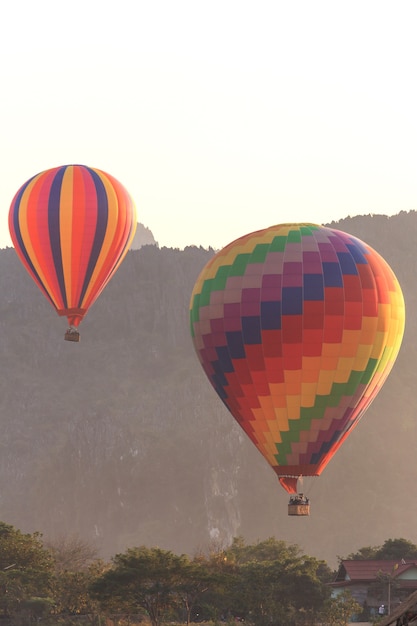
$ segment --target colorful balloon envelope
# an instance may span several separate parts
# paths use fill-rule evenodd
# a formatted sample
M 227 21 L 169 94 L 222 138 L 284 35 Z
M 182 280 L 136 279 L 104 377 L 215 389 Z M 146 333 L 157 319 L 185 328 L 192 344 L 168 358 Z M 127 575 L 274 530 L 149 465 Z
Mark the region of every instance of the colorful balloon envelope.
M 9 230 L 16 251 L 26 269 L 60 316 L 66 316 L 70 325 L 65 338 L 77 342 L 79 335 L 77 328 L 91 306 L 107 284 L 125 257 L 136 230 L 136 212 L 132 199 L 124 187 L 112 176 L 100 170 L 82 165 L 66 165 L 41 172 L 26 182 L 17 192 L 12 202 L 9 213 Z
M 190 306 L 191 335 L 198 357 L 210 382 L 225 405 L 276 473 L 283 487 L 290 493 L 296 493 L 298 477 L 318 476 L 353 429 L 381 388 L 391 369 L 399 351 L 404 331 L 405 309 L 401 288 L 391 268 L 379 254 L 364 242 L 343 232 L 312 223 L 277 225 L 245 236 L 231 243 L 213 257 L 203 269 L 193 289 Z

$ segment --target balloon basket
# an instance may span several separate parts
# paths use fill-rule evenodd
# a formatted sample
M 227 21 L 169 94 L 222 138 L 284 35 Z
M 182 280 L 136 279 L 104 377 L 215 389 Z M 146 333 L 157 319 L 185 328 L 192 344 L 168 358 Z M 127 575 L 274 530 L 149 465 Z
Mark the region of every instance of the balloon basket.
M 80 333 L 74 328 L 69 328 L 66 332 L 64 337 L 66 341 L 77 342 L 81 341 L 80 340 Z
M 310 516 L 310 506 L 309 499 L 303 496 L 303 493 L 295 496 L 291 496 L 288 506 L 288 516 Z

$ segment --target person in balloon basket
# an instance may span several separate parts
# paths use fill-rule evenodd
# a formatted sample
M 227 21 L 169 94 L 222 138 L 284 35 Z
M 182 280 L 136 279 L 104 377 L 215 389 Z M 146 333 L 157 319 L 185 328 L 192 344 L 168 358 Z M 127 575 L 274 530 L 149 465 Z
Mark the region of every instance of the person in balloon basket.
M 291 496 L 290 497 L 290 504 L 309 504 L 309 498 L 303 495 L 305 494 L 301 493 Z

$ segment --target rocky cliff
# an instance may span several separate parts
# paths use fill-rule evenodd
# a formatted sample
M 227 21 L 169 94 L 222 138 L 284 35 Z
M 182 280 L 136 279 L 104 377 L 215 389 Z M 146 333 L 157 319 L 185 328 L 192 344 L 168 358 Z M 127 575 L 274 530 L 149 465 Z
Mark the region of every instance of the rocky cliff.
M 417 531 L 413 521 L 417 513 L 415 448 L 416 444 L 416 327 L 415 244 L 417 213 L 402 213 L 394 217 L 370 216 L 349 219 L 331 225 L 363 238 L 390 262 L 403 287 L 408 313 L 406 333 L 399 359 L 381 394 L 319 479 L 312 479 L 304 485 L 312 500 L 311 517 L 300 519 L 287 517 L 287 495 L 278 485 L 276 477 L 231 418 L 208 383 L 196 359 L 189 336 L 188 305 L 193 283 L 214 251 L 190 246 L 182 251 L 147 244 L 132 250 L 81 326 L 81 343 L 73 344 L 63 341 L 66 323 L 59 318 L 23 270 L 13 249 L 0 250 L 0 425 L 0 519 L 27 532 L 40 531 L 49 539 L 75 533 L 96 545 L 104 559 L 133 545 L 152 545 L 191 554 L 213 542 L 226 544 L 239 534 L 249 542 L 273 536 L 301 546 L 308 554 L 325 559 L 333 567 L 337 558 L 366 545 L 379 545 L 388 537 L 404 537 L 417 543 Z

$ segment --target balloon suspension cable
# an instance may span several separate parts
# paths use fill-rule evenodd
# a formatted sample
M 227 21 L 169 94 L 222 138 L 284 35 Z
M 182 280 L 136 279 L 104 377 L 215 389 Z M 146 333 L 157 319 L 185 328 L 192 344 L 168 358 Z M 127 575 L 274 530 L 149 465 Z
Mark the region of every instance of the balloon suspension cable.
M 66 341 L 79 342 L 80 340 L 80 334 L 78 330 L 74 326 L 70 326 L 67 330 L 64 337 Z

